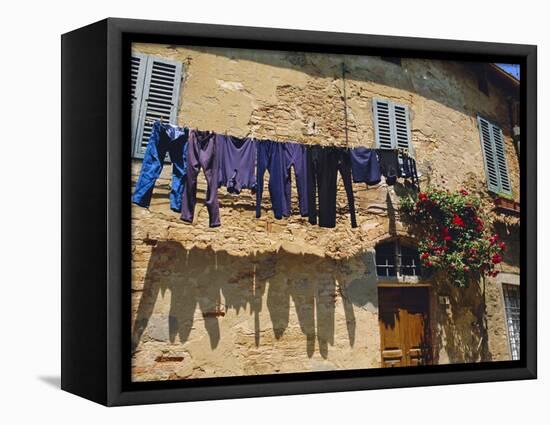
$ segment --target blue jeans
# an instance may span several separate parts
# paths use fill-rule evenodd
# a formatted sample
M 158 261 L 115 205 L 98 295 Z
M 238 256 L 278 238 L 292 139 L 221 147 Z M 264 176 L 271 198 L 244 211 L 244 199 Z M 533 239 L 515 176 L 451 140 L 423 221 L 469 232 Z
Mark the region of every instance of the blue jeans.
M 147 145 L 143 160 L 140 174 L 136 184 L 132 198 L 132 202 L 143 207 L 149 207 L 155 183 L 161 173 L 163 167 L 166 154 L 168 152 L 173 166 L 170 196 L 170 208 L 175 211 L 181 211 L 183 191 L 184 191 L 187 163 L 187 151 L 188 129 L 175 126 L 168 124 L 162 124 L 158 121 L 153 124 L 152 131 Z
M 286 201 L 284 162 L 283 143 L 267 140 L 263 140 L 258 143 L 257 150 L 257 165 L 256 206 L 256 216 L 258 219 L 261 215 L 261 206 L 264 184 L 264 175 L 267 170 L 269 174 L 269 190 L 273 212 L 276 219 L 280 219 L 284 216 L 290 216 L 289 208 L 290 204 L 290 200 Z

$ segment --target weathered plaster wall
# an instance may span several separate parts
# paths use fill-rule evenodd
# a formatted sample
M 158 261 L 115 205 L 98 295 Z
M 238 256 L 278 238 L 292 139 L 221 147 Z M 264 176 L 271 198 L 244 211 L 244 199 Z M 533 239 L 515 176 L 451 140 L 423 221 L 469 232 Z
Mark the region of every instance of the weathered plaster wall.
M 221 251 L 199 248 L 186 249 L 178 242 L 159 242 L 151 248 L 145 283 L 134 287 L 144 292 L 137 309 L 133 339 L 138 345 L 134 363 L 134 374 L 143 373 L 146 378 L 167 379 L 212 376 L 249 375 L 261 373 L 324 370 L 355 367 L 362 368 L 377 367 L 379 359 L 376 283 L 360 272 L 364 259 L 360 258 L 340 262 L 309 254 L 284 252 L 237 256 Z M 341 285 L 350 287 L 344 299 L 340 294 Z
M 354 185 L 359 228 L 351 229 L 343 187 L 338 192 L 336 229 L 324 229 L 311 225 L 297 214 L 277 222 L 269 211 L 269 200 L 264 196 L 262 218 L 254 218 L 255 198 L 247 191 L 236 197 L 219 190 L 222 226 L 210 230 L 204 200 L 207 185 L 200 179 L 195 224 L 186 226 L 168 207 L 168 186 L 170 171 L 166 168 L 159 180 L 150 211 L 133 206 L 133 368 L 135 380 L 175 379 L 214 376 L 351 368 L 380 367 L 377 285 L 372 250 L 377 242 L 391 236 L 408 234 L 396 212 L 400 195 L 408 190 L 404 187 Z M 453 189 L 465 186 L 482 196 L 490 211 L 476 118 L 478 112 L 500 124 L 505 134 L 509 166 L 516 199 L 519 195 L 519 167 L 510 138 L 507 107 L 496 87 L 490 86 L 490 97 L 479 92 L 475 75 L 463 64 L 421 60 L 403 60 L 403 67 L 372 57 L 366 57 L 179 47 L 135 44 L 137 51 L 182 61 L 185 69 L 177 124 L 242 136 L 247 135 L 308 143 L 346 145 L 342 95 L 341 62 L 346 62 L 349 130 L 349 145 L 373 146 L 372 97 L 388 98 L 410 106 L 414 148 L 422 177 L 422 185 L 439 184 Z M 482 339 L 481 319 L 484 315 L 477 284 L 462 292 L 435 281 L 433 288 L 434 345 L 439 363 L 508 358 L 501 302 L 496 282 L 487 281 L 489 333 Z M 510 218 L 496 228 L 511 246 L 504 269 L 511 273 L 518 273 L 517 248 L 519 231 Z M 447 308 L 436 303 L 436 294 L 449 295 L 453 305 Z M 132 171 L 134 182 L 139 170 L 140 162 L 134 162 Z M 293 209 L 297 211 L 297 200 L 294 192 Z

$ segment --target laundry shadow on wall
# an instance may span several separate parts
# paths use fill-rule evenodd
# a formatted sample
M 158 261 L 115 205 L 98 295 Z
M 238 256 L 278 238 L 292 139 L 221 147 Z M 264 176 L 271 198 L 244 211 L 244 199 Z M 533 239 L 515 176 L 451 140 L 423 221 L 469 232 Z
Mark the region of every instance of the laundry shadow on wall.
M 216 349 L 222 337 L 221 322 L 229 311 L 253 316 L 254 343 L 257 347 L 261 345 L 262 332 L 266 332 L 265 313 L 260 317 L 261 309 L 266 308 L 275 340 L 281 340 L 289 328 L 292 312 L 306 340 L 306 354 L 313 357 L 316 347 L 323 358 L 327 358 L 329 347 L 334 345 L 335 323 L 335 311 L 338 294 L 337 278 L 341 284 L 350 260 L 339 261 L 308 254 L 299 254 L 283 251 L 244 256 L 233 256 L 224 251 L 197 248 L 185 249 L 180 243 L 171 241 L 159 242 L 153 247 L 144 281 L 143 291 L 138 303 L 132 334 L 132 347 L 135 351 L 140 341 L 185 342 L 190 339 L 191 332 L 207 332 L 212 351 Z M 343 301 L 350 346 L 354 345 L 356 325 L 353 305 L 367 304 L 377 306 L 376 291 L 363 292 L 361 279 L 350 282 L 349 292 Z

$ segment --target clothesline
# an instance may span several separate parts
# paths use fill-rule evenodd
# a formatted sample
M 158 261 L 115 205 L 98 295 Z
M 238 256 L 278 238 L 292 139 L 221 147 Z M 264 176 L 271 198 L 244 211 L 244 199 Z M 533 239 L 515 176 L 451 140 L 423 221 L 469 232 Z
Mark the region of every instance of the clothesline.
M 388 185 L 393 185 L 398 178 L 410 178 L 418 189 L 418 176 L 414 159 L 404 150 L 371 149 L 363 146 L 347 147 L 320 145 L 246 137 L 242 138 L 210 131 L 203 131 L 154 121 L 132 200 L 138 205 L 148 208 L 156 180 L 159 176 L 163 166 L 163 159 L 168 151 L 173 165 L 170 206 L 174 211 L 181 212 L 181 219 L 189 223 L 193 222 L 196 198 L 198 172 L 202 169 L 206 178 L 208 186 L 205 203 L 208 210 L 211 228 L 221 225 L 217 190 L 224 185 L 230 193 L 239 194 L 244 188 L 256 193 L 256 217 L 260 218 L 265 170 L 269 173 L 269 193 L 275 218 L 279 219 L 291 216 L 291 185 L 293 168 L 297 187 L 300 215 L 309 217 L 309 222 L 324 227 L 335 227 L 336 221 L 337 173 L 342 176 L 347 197 L 352 227 L 357 227 L 352 182 L 370 185 L 379 183 L 383 174 Z
M 335 144 L 323 144 L 292 140 L 287 140 L 267 139 L 264 137 L 258 137 L 254 135 L 248 134 L 244 136 L 240 136 L 228 135 L 227 129 L 220 134 L 232 137 L 239 139 L 244 139 L 248 138 L 256 140 L 257 142 L 261 142 L 265 140 L 281 143 L 296 143 L 308 146 L 318 146 L 322 148 L 336 148 L 349 149 L 360 148 L 377 149 L 364 145 L 357 145 L 349 146 L 349 142 L 346 142 L 346 146 L 343 146 Z M 159 122 L 164 125 L 168 125 L 184 129 L 193 129 L 201 131 L 197 128 L 186 126 L 181 126 L 160 120 L 145 119 L 146 123 L 154 125 L 155 122 Z M 393 151 L 409 155 L 409 150 L 405 148 L 384 148 L 384 150 Z M 207 130 L 213 133 L 219 134 L 221 133 L 218 132 Z

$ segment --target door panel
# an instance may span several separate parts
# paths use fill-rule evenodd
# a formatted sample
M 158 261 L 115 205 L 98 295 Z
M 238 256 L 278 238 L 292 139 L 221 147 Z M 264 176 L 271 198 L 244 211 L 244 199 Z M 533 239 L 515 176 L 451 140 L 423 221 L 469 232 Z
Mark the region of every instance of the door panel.
M 428 308 L 429 294 L 427 288 L 379 288 L 379 315 L 381 335 L 382 367 L 412 366 L 430 364 L 431 354 Z
M 394 311 L 380 311 L 381 324 L 384 328 L 382 335 L 382 361 L 385 367 L 390 367 L 403 366 L 404 357 L 401 345 L 401 341 L 403 338 L 399 317 L 399 313 Z

